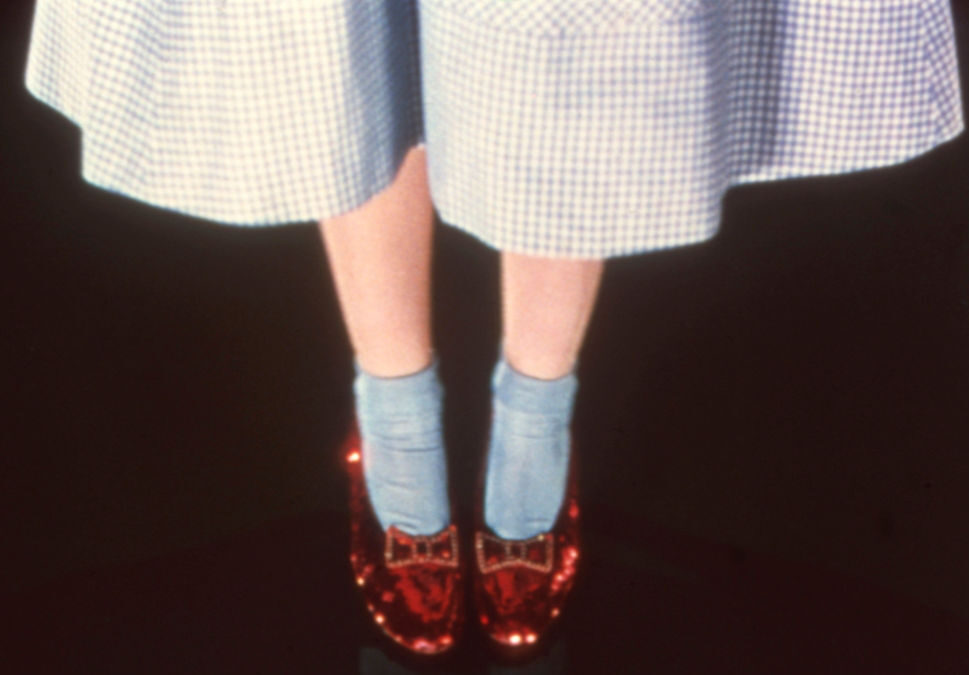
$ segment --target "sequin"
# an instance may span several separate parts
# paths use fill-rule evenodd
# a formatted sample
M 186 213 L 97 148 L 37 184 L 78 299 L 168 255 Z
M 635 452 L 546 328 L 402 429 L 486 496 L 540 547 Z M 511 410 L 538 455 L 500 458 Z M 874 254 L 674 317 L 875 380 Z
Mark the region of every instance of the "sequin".
M 551 531 L 526 540 L 506 540 L 496 536 L 484 523 L 481 497 L 477 501 L 475 543 L 474 589 L 482 629 L 497 643 L 520 650 L 536 644 L 560 615 L 574 583 L 580 555 L 577 477 L 573 461 L 570 471 L 565 505 Z M 479 493 L 483 494 L 483 477 L 479 482 Z
M 355 427 L 347 437 L 342 451 L 350 481 L 350 507 L 351 523 L 350 560 L 354 575 L 374 622 L 384 634 L 411 651 L 428 654 L 443 652 L 453 646 L 460 630 L 463 613 L 463 593 L 457 530 L 453 524 L 439 533 L 428 536 L 411 536 L 392 526 L 386 533 L 380 527 L 367 496 L 362 470 L 359 435 Z

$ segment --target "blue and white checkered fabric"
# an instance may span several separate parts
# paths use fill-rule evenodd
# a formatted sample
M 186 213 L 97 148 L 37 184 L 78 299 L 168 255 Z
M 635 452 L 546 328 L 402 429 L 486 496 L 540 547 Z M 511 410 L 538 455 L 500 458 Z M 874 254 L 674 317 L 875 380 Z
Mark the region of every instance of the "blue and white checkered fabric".
M 963 124 L 950 8 L 944 0 L 423 0 L 421 20 L 425 118 L 432 192 L 443 219 L 502 249 L 555 257 L 610 257 L 702 241 L 714 234 L 720 222 L 722 195 L 731 185 L 803 175 L 840 173 L 901 162 L 957 135 Z
M 314 219 L 352 210 L 389 184 L 407 150 L 422 140 L 416 6 L 412 0 L 37 0 L 26 77 L 28 89 L 82 127 L 83 177 L 95 185 L 185 213 L 234 224 L 269 224 Z
M 27 75 L 29 90 L 75 120 L 83 130 L 84 176 L 90 182 L 149 202 L 222 222 L 264 224 L 317 219 L 352 209 L 387 184 L 407 147 L 422 140 L 421 94 L 434 199 L 443 219 L 497 248 L 535 255 L 583 258 L 617 256 L 705 240 L 717 230 L 722 196 L 731 185 L 798 176 L 847 172 L 905 161 L 959 134 L 963 124 L 949 0 L 278 0 L 197 0 L 38 0 Z

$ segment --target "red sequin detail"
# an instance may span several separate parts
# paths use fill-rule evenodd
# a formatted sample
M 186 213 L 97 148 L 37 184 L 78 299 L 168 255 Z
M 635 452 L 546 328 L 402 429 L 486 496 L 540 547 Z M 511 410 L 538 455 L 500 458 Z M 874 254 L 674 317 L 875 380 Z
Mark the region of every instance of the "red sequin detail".
M 392 527 L 385 533 L 381 528 L 367 496 L 362 466 L 359 435 L 355 427 L 348 436 L 342 452 L 350 480 L 350 514 L 351 522 L 350 561 L 365 601 L 380 630 L 402 646 L 419 653 L 436 653 L 444 651 L 454 645 L 461 624 L 463 597 L 457 530 L 453 524 L 438 534 L 427 536 L 412 536 Z
M 480 482 L 476 513 L 474 589 L 482 627 L 492 639 L 504 645 L 518 649 L 526 649 L 533 645 L 545 634 L 559 615 L 574 584 L 580 550 L 579 533 L 577 476 L 573 462 L 570 472 L 565 503 L 552 530 L 527 540 L 506 540 L 496 536 L 485 524 L 483 518 L 483 476 Z

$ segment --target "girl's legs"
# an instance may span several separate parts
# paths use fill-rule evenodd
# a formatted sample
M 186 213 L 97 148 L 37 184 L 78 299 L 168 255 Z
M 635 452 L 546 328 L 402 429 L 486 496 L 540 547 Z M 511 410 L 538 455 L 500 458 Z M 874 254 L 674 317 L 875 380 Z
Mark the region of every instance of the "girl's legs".
M 433 226 L 433 212 L 428 189 L 424 149 L 415 148 L 409 153 L 392 184 L 360 208 L 319 224 L 354 356 L 357 375 L 354 382 L 357 415 L 363 443 L 363 463 L 369 497 L 383 529 L 395 524 L 409 534 L 432 534 L 444 528 L 450 520 L 441 421 L 442 396 L 431 339 L 430 274 Z
M 572 372 L 594 307 L 604 266 L 604 260 L 571 260 L 543 258 L 503 252 L 501 256 L 501 276 L 504 353 L 509 364 L 517 371 L 538 379 L 553 380 Z
M 394 377 L 413 373 L 430 366 L 433 352 L 430 323 L 430 269 L 433 227 L 433 213 L 427 181 L 424 149 L 415 148 L 408 154 L 394 182 L 386 189 L 358 209 L 320 223 L 329 263 L 352 347 L 359 367 L 375 376 Z
M 443 528 L 449 519 L 441 423 L 441 394 L 430 331 L 430 272 L 433 220 L 423 149 L 410 152 L 393 184 L 358 210 L 321 223 L 321 231 L 357 365 L 357 411 L 364 442 L 364 464 L 370 498 L 383 527 L 395 524 L 411 534 L 430 534 Z M 573 368 L 594 306 L 604 261 L 547 259 L 504 252 L 501 257 L 504 337 L 503 352 L 492 379 L 495 398 L 486 487 L 486 521 L 502 537 L 520 539 L 550 529 L 564 493 L 568 461 L 568 430 L 576 384 Z
M 566 489 L 570 443 L 569 428 L 576 388 L 575 365 L 595 303 L 605 262 L 601 260 L 567 260 L 540 258 L 504 252 L 501 257 L 503 333 L 503 352 L 491 381 L 494 397 L 485 494 L 485 521 L 500 537 L 521 540 L 552 529 Z

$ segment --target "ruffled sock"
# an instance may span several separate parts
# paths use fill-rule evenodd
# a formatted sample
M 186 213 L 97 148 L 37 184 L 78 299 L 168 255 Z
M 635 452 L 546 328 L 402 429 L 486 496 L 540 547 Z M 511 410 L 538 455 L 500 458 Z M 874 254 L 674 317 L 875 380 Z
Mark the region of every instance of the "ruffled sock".
M 525 539 L 550 530 L 554 524 L 564 498 L 569 464 L 570 446 L 570 426 L 577 381 L 574 372 L 554 380 L 540 380 L 515 371 L 502 356 L 494 370 L 492 378 L 493 407 L 485 487 L 485 522 L 499 536 L 506 539 Z
M 354 389 L 362 443 L 363 469 L 370 500 L 382 528 L 386 530 L 392 525 L 411 535 L 427 535 L 439 532 L 450 523 L 445 454 L 442 430 L 442 412 L 443 392 L 435 360 L 427 368 L 411 375 L 387 378 L 370 375 L 355 364 L 356 374 Z

